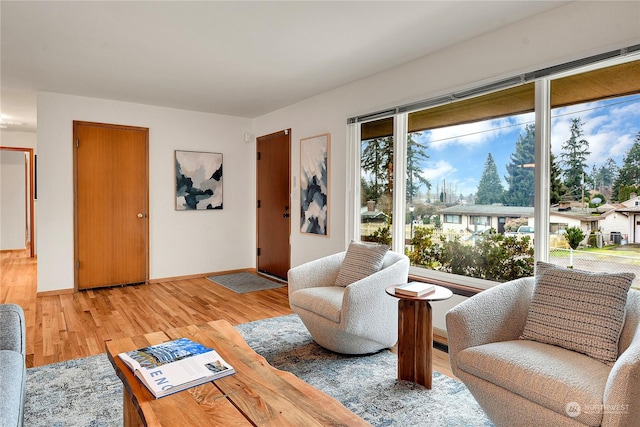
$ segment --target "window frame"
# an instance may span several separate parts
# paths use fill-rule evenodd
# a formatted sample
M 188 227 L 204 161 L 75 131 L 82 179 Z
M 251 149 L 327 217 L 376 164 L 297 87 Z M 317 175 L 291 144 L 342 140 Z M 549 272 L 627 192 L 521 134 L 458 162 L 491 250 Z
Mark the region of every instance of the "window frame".
M 551 132 L 551 85 L 553 81 L 570 76 L 610 67 L 629 62 L 638 61 L 638 55 L 630 55 L 594 62 L 585 66 L 565 67 L 565 71 L 547 74 L 525 82 L 511 85 L 511 88 L 534 82 L 535 151 L 534 228 L 534 261 L 548 261 L 550 246 L 550 208 L 549 203 L 538 203 L 549 199 L 550 191 L 548 183 L 551 172 L 550 146 Z M 442 97 L 442 102 L 425 107 L 424 103 L 416 103 L 414 110 L 409 106 L 390 109 L 385 112 L 388 117 L 393 117 L 394 136 L 394 173 L 393 208 L 392 215 L 396 218 L 404 218 L 407 214 L 406 209 L 405 194 L 406 156 L 396 154 L 406 152 L 408 121 L 409 113 L 452 103 L 450 98 Z M 350 119 L 348 125 L 348 161 L 351 172 L 352 192 L 347 194 L 348 200 L 347 206 L 351 212 L 345 216 L 351 219 L 345 232 L 346 242 L 359 236 L 359 219 L 354 221 L 354 211 L 357 219 L 360 211 L 359 181 L 360 177 L 360 126 L 367 121 L 360 122 Z M 426 269 L 421 267 L 410 266 L 410 275 L 478 289 L 487 289 L 500 283 Z M 392 229 L 392 250 L 404 253 L 404 239 L 395 237 L 404 235 L 404 225 L 403 221 L 394 221 Z M 377 115 L 369 121 L 380 120 L 381 116 Z M 468 97 L 478 97 L 487 94 L 483 93 Z M 499 87 L 496 92 L 510 87 Z

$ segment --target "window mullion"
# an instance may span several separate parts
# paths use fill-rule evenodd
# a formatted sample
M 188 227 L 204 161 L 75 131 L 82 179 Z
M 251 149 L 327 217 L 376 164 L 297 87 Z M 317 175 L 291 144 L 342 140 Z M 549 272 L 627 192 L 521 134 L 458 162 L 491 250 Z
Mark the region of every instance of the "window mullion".
M 534 250 L 536 260 L 548 261 L 550 246 L 549 242 L 550 196 L 550 185 L 551 163 L 550 159 L 551 147 L 550 141 L 551 107 L 550 81 L 546 79 L 538 79 L 535 85 L 535 155 L 534 226 L 535 233 Z
M 347 127 L 347 146 L 346 150 L 347 166 L 347 176 L 350 181 L 347 187 L 345 209 L 346 207 L 345 217 L 347 220 L 345 226 L 345 249 L 351 240 L 360 240 L 360 186 L 360 176 L 361 172 L 360 165 L 361 160 L 360 155 L 360 137 L 361 133 L 360 124 L 349 124 Z
M 395 116 L 394 125 L 394 135 L 393 178 L 394 182 L 393 189 L 393 209 L 392 250 L 402 253 L 404 253 L 406 223 L 405 225 L 406 209 L 405 203 L 406 185 L 406 174 L 407 166 L 406 162 L 408 114 L 403 113 Z

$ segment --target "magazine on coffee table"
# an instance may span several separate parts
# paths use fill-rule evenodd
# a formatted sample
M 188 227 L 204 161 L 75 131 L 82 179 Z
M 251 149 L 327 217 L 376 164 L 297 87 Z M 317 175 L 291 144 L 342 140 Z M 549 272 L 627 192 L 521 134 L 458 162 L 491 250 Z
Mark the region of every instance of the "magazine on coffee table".
M 234 368 L 230 365 L 213 349 L 186 338 L 180 338 L 171 341 L 119 354 L 120 359 L 126 364 L 151 392 L 154 396 L 158 398 L 236 373 Z

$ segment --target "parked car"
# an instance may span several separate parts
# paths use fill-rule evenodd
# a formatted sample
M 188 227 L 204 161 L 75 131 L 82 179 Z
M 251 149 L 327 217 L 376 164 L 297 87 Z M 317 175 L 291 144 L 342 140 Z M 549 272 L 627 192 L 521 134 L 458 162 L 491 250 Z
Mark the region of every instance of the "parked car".
M 530 236 L 533 240 L 534 232 L 534 227 L 530 226 L 520 226 L 516 232 L 505 232 L 504 235 L 507 236 Z

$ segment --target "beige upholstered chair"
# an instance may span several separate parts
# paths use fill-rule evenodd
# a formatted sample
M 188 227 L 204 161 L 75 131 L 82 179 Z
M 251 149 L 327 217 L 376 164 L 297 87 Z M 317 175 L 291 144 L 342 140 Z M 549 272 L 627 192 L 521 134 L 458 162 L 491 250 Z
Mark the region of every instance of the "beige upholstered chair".
M 617 347 L 613 342 L 613 351 L 617 351 L 617 359 L 608 364 L 582 353 L 530 339 L 519 339 L 528 325 L 527 320 L 534 297 L 536 282 L 535 278 L 523 278 L 499 285 L 474 296 L 448 311 L 446 318 L 452 371 L 469 389 L 491 420 L 498 426 L 640 426 L 640 292 L 631 289 L 622 299 L 620 314 L 623 325 Z M 602 301 L 602 295 L 594 297 L 598 302 Z
M 381 270 L 346 286 L 335 286 L 346 252 L 345 251 L 303 264 L 288 271 L 289 302 L 292 309 L 299 316 L 314 339 L 320 345 L 335 352 L 347 354 L 363 354 L 372 353 L 396 344 L 398 327 L 397 312 L 398 303 L 396 299 L 386 294 L 384 289 L 389 285 L 406 283 L 408 278 L 409 260 L 406 255 L 390 251 L 385 253 Z

